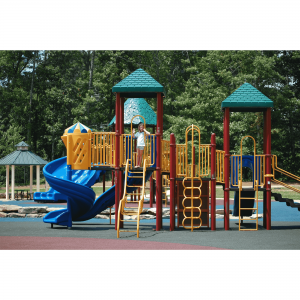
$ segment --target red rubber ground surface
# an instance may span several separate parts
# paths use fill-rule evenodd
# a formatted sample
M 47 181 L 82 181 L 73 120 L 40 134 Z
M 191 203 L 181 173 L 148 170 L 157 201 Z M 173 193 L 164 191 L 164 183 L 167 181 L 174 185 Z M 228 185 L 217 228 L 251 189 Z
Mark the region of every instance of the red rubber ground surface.
M 83 238 L 61 237 L 45 237 L 23 236 L 0 236 L 0 249 L 3 250 L 113 250 L 111 249 L 118 250 L 226 250 L 228 249 L 214 247 L 200 246 L 175 243 L 168 243 L 151 241 L 137 241 L 133 240 L 111 239 Z

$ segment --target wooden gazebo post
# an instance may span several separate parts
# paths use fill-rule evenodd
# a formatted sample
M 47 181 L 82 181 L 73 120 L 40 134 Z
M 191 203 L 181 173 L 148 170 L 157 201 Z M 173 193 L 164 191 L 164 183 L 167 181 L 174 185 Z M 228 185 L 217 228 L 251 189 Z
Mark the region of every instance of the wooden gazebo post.
M 10 172 L 9 168 L 9 165 L 6 165 L 6 200 L 9 200 L 9 170 Z

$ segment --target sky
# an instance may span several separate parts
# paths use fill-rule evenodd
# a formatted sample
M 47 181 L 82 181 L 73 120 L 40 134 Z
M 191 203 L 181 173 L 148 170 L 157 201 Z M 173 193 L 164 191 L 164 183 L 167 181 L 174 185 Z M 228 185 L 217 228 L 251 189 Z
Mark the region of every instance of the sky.
M 41 6 L 39 1 L 33 0 L 23 1 L 13 0 L 1 7 L 1 16 L 0 20 L 1 30 L 0 50 L 36 49 L 59 50 L 65 49 L 128 50 L 187 50 L 199 49 L 210 50 L 256 50 L 260 49 L 269 50 L 287 49 L 292 50 L 299 49 L 298 32 L 299 24 L 298 11 L 299 5 L 296 0 L 277 1 L 262 0 L 244 1 L 230 0 L 224 1 L 214 0 L 202 2 L 193 0 L 177 1 L 155 0 L 142 2 L 135 0 L 119 1 L 94 1 L 88 0 L 84 2 L 76 0 L 72 1 L 60 1 L 54 0 Z

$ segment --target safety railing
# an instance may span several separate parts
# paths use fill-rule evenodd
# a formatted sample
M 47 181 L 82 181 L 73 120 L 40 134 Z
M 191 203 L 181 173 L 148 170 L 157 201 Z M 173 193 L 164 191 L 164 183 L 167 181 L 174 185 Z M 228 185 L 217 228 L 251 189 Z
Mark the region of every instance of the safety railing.
M 201 144 L 200 147 L 200 151 L 198 161 L 198 166 L 199 174 L 198 176 L 204 177 L 210 175 L 210 158 L 211 160 L 210 153 L 210 145 L 208 144 Z
M 211 161 L 210 152 L 210 145 L 208 144 L 201 144 L 199 148 L 198 158 L 195 162 L 194 167 L 194 171 L 195 176 L 202 176 L 200 177 L 210 176 L 210 159 Z M 182 144 L 180 145 L 176 145 L 176 157 L 177 161 L 176 166 L 176 171 L 177 177 L 184 177 L 191 176 L 192 164 L 189 164 L 186 155 L 186 144 Z
M 253 178 L 253 182 L 257 181 L 258 188 L 259 187 L 263 187 L 265 183 L 265 155 L 254 155 L 254 162 L 253 175 L 252 173 Z M 241 168 L 242 164 L 242 156 L 240 155 L 231 155 L 231 177 L 230 175 L 231 181 L 231 186 L 235 187 L 239 187 L 239 181 L 242 181 L 242 172 Z
M 272 160 L 271 158 L 273 172 L 272 177 L 274 178 L 270 179 L 275 183 L 279 184 L 298 193 L 300 193 L 300 189 L 294 187 L 275 178 L 276 173 L 275 172 L 281 173 L 281 174 L 286 176 L 299 182 L 300 182 L 300 177 L 297 176 L 282 169 L 277 166 L 277 157 L 276 155 L 272 155 Z
M 120 136 L 120 162 L 121 166 L 126 166 L 127 159 L 130 159 L 133 166 L 136 165 L 137 158 L 136 143 L 135 144 L 136 139 L 131 140 L 133 139 L 132 138 L 131 134 L 124 134 Z M 155 163 L 155 142 L 156 144 L 155 134 L 145 135 L 145 144 L 142 161 L 146 160 L 146 167 L 150 167 L 154 165 Z
M 225 151 L 220 150 L 216 150 L 216 182 L 221 183 L 225 183 L 225 179 L 224 166 Z
M 96 133 L 91 133 L 91 165 L 92 167 L 103 166 L 107 166 L 111 167 L 115 166 L 115 159 L 114 155 L 115 151 L 114 149 L 115 141 L 115 133 L 113 132 L 94 132 Z
M 164 140 L 162 140 L 161 143 L 161 171 L 164 172 L 169 172 L 170 170 L 170 141 Z
M 177 144 L 176 147 L 176 177 L 185 177 L 186 175 L 186 165 L 185 167 L 186 159 L 185 161 L 186 145 L 184 144 Z

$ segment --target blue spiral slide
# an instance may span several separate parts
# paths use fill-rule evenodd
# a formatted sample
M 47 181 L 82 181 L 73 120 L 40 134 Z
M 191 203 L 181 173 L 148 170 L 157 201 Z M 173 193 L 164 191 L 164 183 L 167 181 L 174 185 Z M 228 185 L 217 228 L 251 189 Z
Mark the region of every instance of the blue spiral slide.
M 72 227 L 72 221 L 83 221 L 88 220 L 94 217 L 102 211 L 115 204 L 115 186 L 113 186 L 101 195 L 95 200 L 95 192 L 90 188 L 80 182 L 58 177 L 56 171 L 62 164 L 65 157 L 53 161 L 46 165 L 43 170 L 45 178 L 52 188 L 62 194 L 67 196 L 67 209 L 64 209 L 51 212 L 44 216 L 43 221 L 46 223 L 61 225 L 70 228 Z M 133 178 L 127 183 L 130 185 L 137 184 L 138 186 L 143 180 L 139 178 Z M 149 179 L 153 171 L 151 170 L 146 172 L 146 181 Z M 135 188 L 130 188 L 127 192 L 132 192 Z M 96 171 L 101 172 L 105 171 Z
M 97 182 L 98 182 L 102 172 L 93 170 L 72 170 L 72 182 L 79 183 L 88 187 L 93 186 Z M 51 202 L 66 201 L 68 200 L 68 196 L 59 192 L 52 187 L 46 192 L 35 192 L 33 197 L 34 201 L 41 202 Z M 67 161 L 66 157 L 61 159 L 56 163 L 51 165 L 48 169 L 51 174 L 56 177 L 63 179 L 67 179 Z

